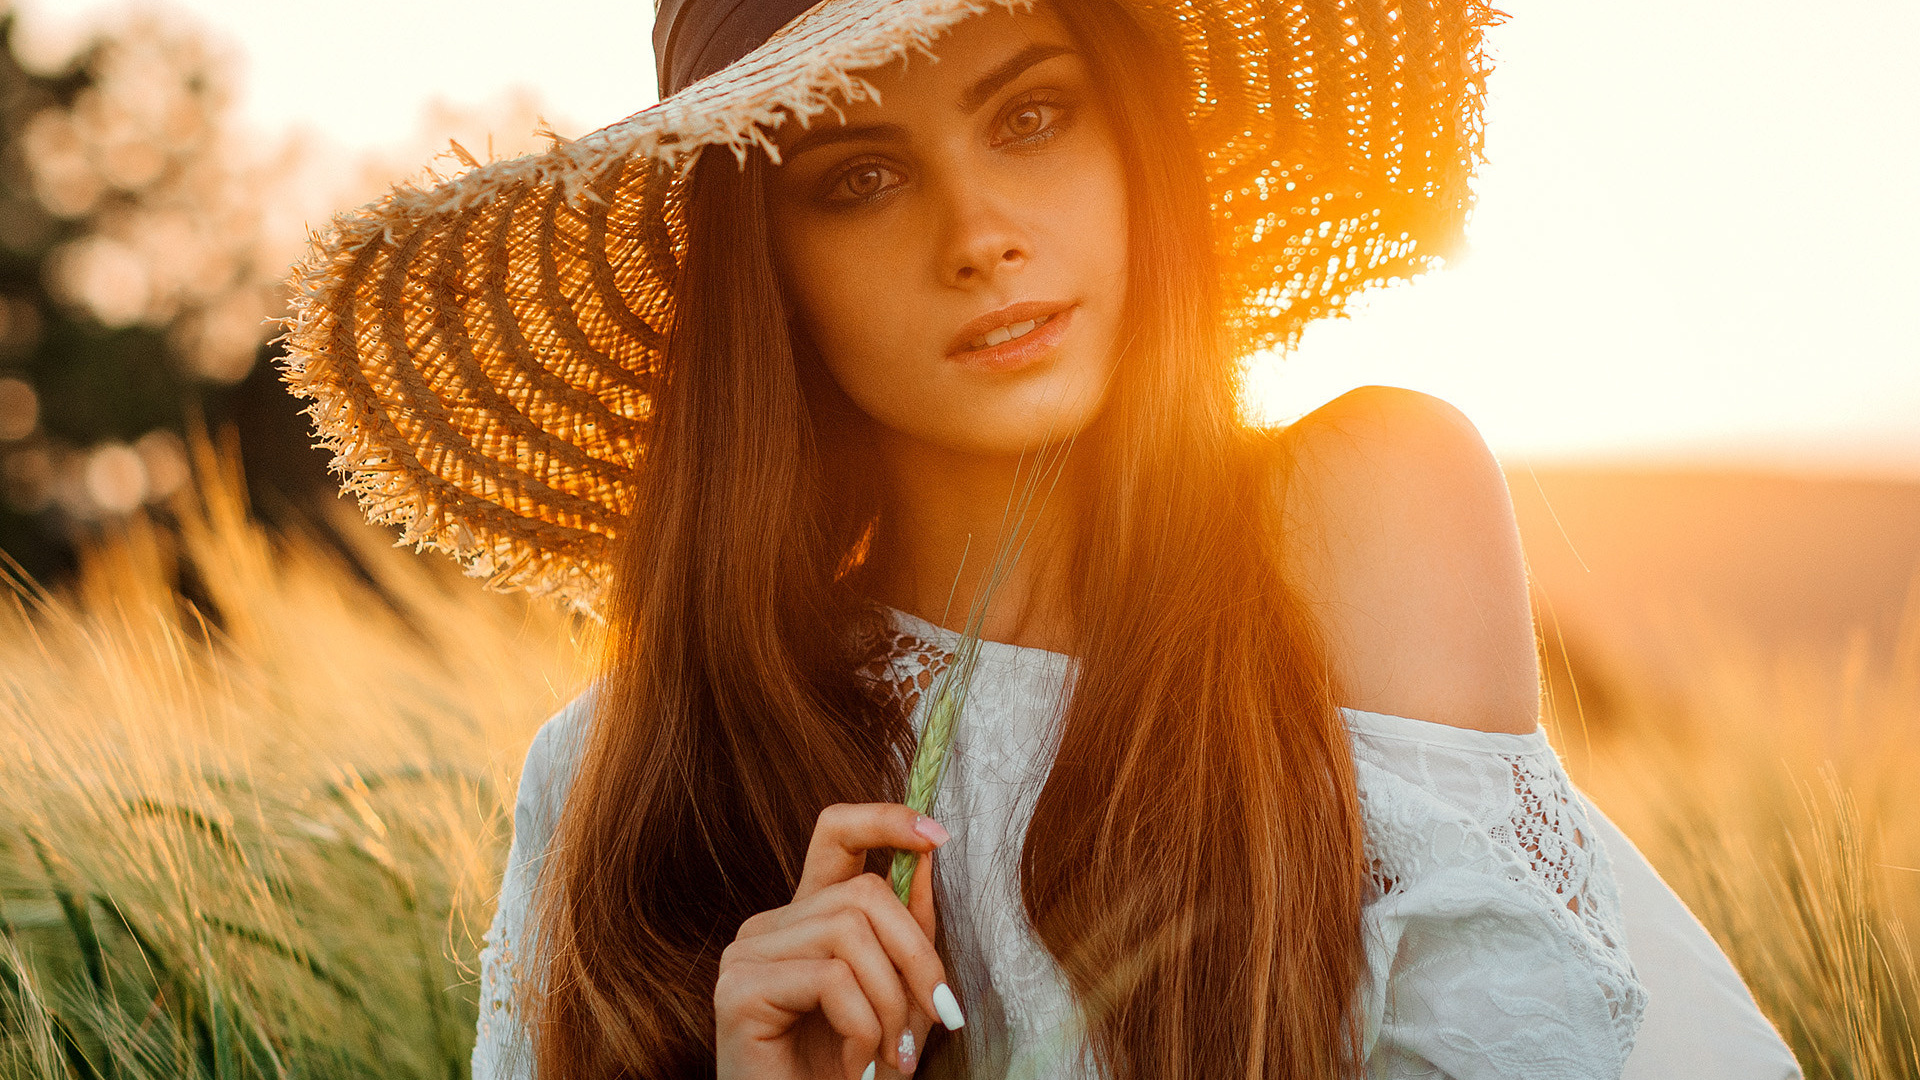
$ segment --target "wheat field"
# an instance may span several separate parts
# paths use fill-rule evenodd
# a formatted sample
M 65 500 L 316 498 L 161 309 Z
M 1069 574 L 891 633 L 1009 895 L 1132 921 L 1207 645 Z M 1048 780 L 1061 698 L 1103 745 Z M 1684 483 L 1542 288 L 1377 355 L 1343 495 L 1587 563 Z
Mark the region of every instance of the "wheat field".
M 161 526 L 136 519 L 90 547 L 77 580 L 56 595 L 13 576 L 0 629 L 0 1075 L 50 1080 L 278 1077 L 463 1078 L 477 1010 L 475 961 L 510 835 L 515 772 L 536 726 L 583 685 L 596 652 L 591 625 L 537 603 L 485 593 L 440 560 L 397 549 L 346 511 L 306 529 L 271 532 L 248 517 L 236 469 L 202 446 L 198 481 Z M 1617 689 L 1605 725 L 1593 724 L 1568 685 L 1552 693 L 1549 727 L 1578 781 L 1641 846 L 1728 950 L 1813 1077 L 1915 1078 L 1920 981 L 1906 928 L 1920 918 L 1920 829 L 1908 804 L 1920 790 L 1920 607 L 1914 605 L 1891 658 L 1864 647 L 1837 659 L 1790 663 L 1702 634 L 1685 691 Z

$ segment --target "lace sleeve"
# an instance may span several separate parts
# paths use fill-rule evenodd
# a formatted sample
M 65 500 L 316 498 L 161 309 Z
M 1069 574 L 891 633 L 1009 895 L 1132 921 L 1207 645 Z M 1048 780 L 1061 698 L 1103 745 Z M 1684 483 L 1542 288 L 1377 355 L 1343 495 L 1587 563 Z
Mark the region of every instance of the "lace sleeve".
M 531 953 L 527 931 L 533 889 L 538 881 L 539 869 L 572 776 L 579 735 L 584 731 L 589 705 L 583 694 L 548 721 L 535 736 L 521 773 L 514 812 L 514 832 L 494 918 L 483 939 L 478 1026 L 471 1064 L 472 1080 L 533 1080 L 531 1044 L 519 1014 L 518 991 L 530 976 L 526 967 Z
M 1541 731 L 1522 736 L 1488 733 L 1348 710 L 1374 886 L 1365 914 L 1371 972 L 1363 1004 L 1370 1076 L 1383 1080 L 1407 1078 L 1619 1080 L 1645 1007 L 1646 995 L 1628 956 L 1611 863 L 1584 805 Z

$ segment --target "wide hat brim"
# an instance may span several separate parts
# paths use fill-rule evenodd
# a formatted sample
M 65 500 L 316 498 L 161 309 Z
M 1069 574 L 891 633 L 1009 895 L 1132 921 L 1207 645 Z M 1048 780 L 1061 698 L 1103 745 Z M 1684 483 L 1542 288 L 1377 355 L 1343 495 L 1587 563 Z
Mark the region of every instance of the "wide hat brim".
M 591 612 L 605 587 L 611 543 L 635 509 L 634 472 L 648 441 L 652 382 L 660 375 L 682 238 L 678 211 L 688 167 L 701 148 L 772 149 L 767 132 L 871 94 L 858 73 L 928 49 L 949 27 L 998 3 L 1024 9 L 1024 0 L 822 0 L 745 57 L 650 108 L 546 153 L 475 166 L 434 186 L 407 186 L 332 223 L 293 272 L 284 372 L 294 392 L 308 398 L 318 437 L 370 519 L 402 526 L 402 541 L 448 551 L 493 586 L 552 595 Z M 1485 70 L 1480 31 L 1499 16 L 1477 0 L 1121 0 L 1151 34 L 1182 52 L 1191 76 L 1186 110 L 1203 155 L 1234 342 L 1245 351 L 1293 341 L 1306 321 L 1334 313 L 1362 286 L 1420 273 L 1456 244 L 1472 199 L 1467 181 L 1478 158 Z

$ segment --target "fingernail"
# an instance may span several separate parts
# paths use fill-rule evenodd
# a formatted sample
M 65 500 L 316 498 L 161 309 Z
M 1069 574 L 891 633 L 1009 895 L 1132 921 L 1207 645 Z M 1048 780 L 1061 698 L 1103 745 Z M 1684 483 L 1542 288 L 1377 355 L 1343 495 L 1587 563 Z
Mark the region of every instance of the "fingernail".
M 861 1080 L 875 1080 L 877 1062 L 870 1061 L 862 1073 Z
M 937 1014 L 944 1027 L 951 1031 L 957 1031 L 965 1026 L 965 1018 L 955 996 L 947 984 L 943 982 L 937 985 L 933 992 L 933 1000 Z
M 915 1067 L 916 1059 L 916 1050 L 915 1041 L 911 1030 L 903 1030 L 897 1046 L 897 1057 L 899 1061 L 899 1068 L 902 1073 L 911 1073 Z
M 950 838 L 950 834 L 940 823 L 926 816 L 917 816 L 913 828 L 916 833 L 930 841 L 937 847 L 945 844 Z

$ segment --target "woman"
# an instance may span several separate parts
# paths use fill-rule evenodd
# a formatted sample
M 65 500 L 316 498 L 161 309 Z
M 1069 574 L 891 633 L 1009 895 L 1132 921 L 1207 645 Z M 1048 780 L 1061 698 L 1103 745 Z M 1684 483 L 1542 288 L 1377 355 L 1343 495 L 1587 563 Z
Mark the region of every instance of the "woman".
M 403 192 L 340 227 L 308 265 L 289 369 L 372 511 L 506 583 L 556 592 L 605 614 L 612 651 L 596 691 L 541 729 L 523 774 L 507 877 L 486 953 L 477 1075 L 811 1077 L 912 1074 L 1115 1076 L 1621 1076 L 1647 1001 L 1625 941 L 1602 835 L 1538 731 L 1534 641 L 1518 540 L 1498 468 L 1467 421 L 1437 400 L 1379 388 L 1349 394 L 1278 434 L 1235 421 L 1234 356 L 1292 336 L 1364 283 L 1417 271 L 1458 231 L 1476 139 L 1480 8 L 1076 1 L 975 9 L 954 0 L 830 0 L 804 13 L 774 0 L 667 0 L 655 31 L 663 104 L 545 157 L 486 166 L 430 192 Z M 981 661 L 931 819 L 899 805 L 928 686 L 959 647 L 951 612 L 989 588 L 988 551 L 1012 529 L 1025 542 L 985 607 Z M 896 849 L 921 856 L 906 907 L 873 871 Z M 1009 492 L 1038 484 L 1046 497 L 1009 516 Z

